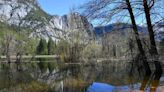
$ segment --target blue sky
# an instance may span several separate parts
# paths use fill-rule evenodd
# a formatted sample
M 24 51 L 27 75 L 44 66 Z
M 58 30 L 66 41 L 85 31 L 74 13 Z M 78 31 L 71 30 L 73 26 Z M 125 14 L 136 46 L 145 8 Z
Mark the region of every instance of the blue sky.
M 43 10 L 52 15 L 63 15 L 69 13 L 70 9 L 74 7 L 76 7 L 86 2 L 87 1 L 89 0 L 38 0 L 40 5 Z

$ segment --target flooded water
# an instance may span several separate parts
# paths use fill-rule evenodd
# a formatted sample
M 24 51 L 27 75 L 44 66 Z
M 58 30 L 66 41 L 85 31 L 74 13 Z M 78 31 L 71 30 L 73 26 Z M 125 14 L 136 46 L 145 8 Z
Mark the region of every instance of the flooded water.
M 44 62 L 12 63 L 11 64 L 5 63 L 0 63 L 0 92 L 164 92 L 164 79 L 163 75 L 159 80 L 152 80 L 153 76 L 147 77 L 143 76 L 143 72 L 139 72 L 138 69 L 133 66 L 133 70 L 132 68 L 132 64 L 124 61 L 119 60 L 121 61 L 107 61 L 96 63 L 80 64 L 82 63 L 65 63 L 53 61 L 54 62 Z

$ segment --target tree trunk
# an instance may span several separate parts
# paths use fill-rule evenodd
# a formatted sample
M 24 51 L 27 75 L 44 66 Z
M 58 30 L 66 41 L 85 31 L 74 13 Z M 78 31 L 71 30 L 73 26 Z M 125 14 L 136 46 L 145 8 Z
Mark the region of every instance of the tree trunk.
M 147 0 L 143 0 L 143 3 L 145 15 L 147 23 L 148 32 L 149 32 L 150 46 L 150 52 L 149 50 L 150 53 L 153 58 L 153 62 L 154 62 L 156 68 L 155 73 L 155 78 L 158 79 L 160 78 L 162 73 L 162 69 L 161 65 L 159 61 L 159 57 L 157 49 L 155 40 L 154 35 L 155 37 L 152 24 L 150 14 L 150 9 L 147 3 Z
M 129 0 L 126 0 L 127 7 L 130 15 L 131 20 L 133 27 L 133 28 L 135 35 L 135 40 L 136 38 L 138 48 L 140 53 L 139 52 L 141 59 L 142 61 L 143 59 L 143 63 L 146 74 L 148 77 L 151 73 L 151 71 L 149 65 L 147 61 L 147 56 L 146 58 L 145 52 L 142 45 L 139 35 L 136 23 L 132 8 Z

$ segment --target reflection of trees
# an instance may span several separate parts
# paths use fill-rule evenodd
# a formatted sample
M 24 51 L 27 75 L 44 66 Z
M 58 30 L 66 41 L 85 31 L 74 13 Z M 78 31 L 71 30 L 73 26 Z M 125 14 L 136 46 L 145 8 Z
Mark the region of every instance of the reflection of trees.
M 5 77 L 11 80 L 9 81 L 10 85 L 7 86 L 13 87 L 15 86 L 14 83 L 16 84 L 23 83 L 30 83 L 31 79 L 31 78 L 26 76 L 32 75 L 32 81 L 33 80 L 38 80 L 44 82 L 42 83 L 47 83 L 52 87 L 58 85 L 56 84 L 61 85 L 60 83 L 62 82 L 63 84 L 64 92 L 85 92 L 86 88 L 92 83 L 96 81 L 97 82 L 103 82 L 115 85 L 129 85 L 130 82 L 127 81 L 129 70 L 129 63 L 127 63 L 120 61 L 106 61 L 106 62 L 90 64 L 64 64 L 66 65 L 62 68 L 61 68 L 55 72 L 54 73 L 50 72 L 46 74 L 41 72 L 37 72 L 39 71 L 37 64 L 33 65 L 34 63 L 21 64 L 24 68 L 23 67 L 22 71 L 18 71 L 14 72 L 11 67 L 8 72 L 5 72 L 8 77 Z M 133 83 L 136 83 L 137 81 L 138 76 L 136 71 L 134 72 L 133 70 L 133 72 L 137 78 L 133 78 Z M 10 78 L 9 76 L 10 74 Z
M 12 85 L 12 73 L 10 69 L 8 69 L 10 68 L 6 69 L 5 73 L 6 71 L 6 75 L 7 77 L 6 78 L 8 79 L 6 79 L 8 83 L 8 85 L 5 85 L 10 88 Z
M 134 62 L 137 63 L 138 63 L 137 66 L 139 72 L 143 72 L 145 73 L 145 75 L 141 75 L 146 77 L 153 76 L 151 79 L 153 80 L 152 83 L 153 83 L 158 80 L 159 80 L 162 74 L 162 67 L 159 60 L 159 56 L 155 40 L 155 36 L 153 27 L 153 23 L 156 24 L 156 20 L 158 22 L 164 19 L 161 16 L 162 12 L 158 12 L 162 9 L 162 4 L 161 6 L 160 3 L 162 3 L 162 1 L 160 0 L 159 1 L 153 0 L 140 0 L 136 1 L 126 0 L 121 1 L 117 0 L 90 0 L 90 1 L 86 3 L 82 6 L 84 10 L 84 14 L 87 16 L 91 19 L 99 19 L 104 21 L 102 22 L 105 22 L 110 23 L 111 19 L 115 21 L 116 21 L 115 18 L 120 19 L 122 19 L 119 17 L 123 17 L 127 16 L 125 19 L 126 21 L 129 16 L 131 21 L 135 39 L 137 44 L 139 53 L 134 58 Z M 137 20 L 136 20 L 138 16 L 145 16 L 145 18 L 141 21 L 146 22 L 148 31 L 149 41 L 148 47 L 149 45 L 150 49 L 149 47 L 149 53 L 146 53 L 141 39 L 140 38 L 139 30 L 137 26 Z M 149 61 L 148 58 L 151 58 L 154 64 L 156 69 L 155 70 L 153 75 L 148 62 Z M 140 66 L 140 61 L 142 61 L 142 63 Z M 150 57 L 146 56 L 149 55 L 150 55 Z M 160 6 L 157 5 L 159 4 L 160 5 Z M 154 18 L 154 19 L 151 18 L 155 17 Z M 115 52 L 114 49 L 113 52 Z M 154 13 L 155 11 L 155 15 Z M 127 15 L 128 13 L 128 17 Z

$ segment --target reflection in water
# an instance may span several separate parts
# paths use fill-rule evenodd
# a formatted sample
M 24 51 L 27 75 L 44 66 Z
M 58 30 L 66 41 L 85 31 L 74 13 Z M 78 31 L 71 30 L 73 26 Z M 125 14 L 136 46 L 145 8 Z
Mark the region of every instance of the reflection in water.
M 159 85 L 159 80 L 153 80 L 152 82 L 152 86 L 150 87 L 150 91 L 152 92 L 156 92 L 157 88 Z
M 101 83 L 94 82 L 92 85 L 91 84 L 87 90 L 87 92 L 119 92 L 123 91 L 126 92 L 124 91 L 128 92 L 132 91 L 130 87 L 131 86 L 113 86 L 109 84 Z M 135 84 L 134 86 L 133 84 L 133 89 L 138 89 L 139 87 L 139 85 Z
M 151 92 L 157 92 L 157 87 L 159 86 L 160 78 L 158 79 L 155 78 L 156 75 L 153 74 L 152 76 L 145 76 L 141 84 L 140 90 L 143 92 L 147 90 L 149 90 Z
M 114 90 L 114 86 L 102 83 L 93 83 L 92 86 L 91 84 L 87 90 L 87 92 L 112 92 Z
M 147 84 L 148 82 L 150 77 L 149 76 L 145 76 L 141 84 L 140 90 L 144 92 Z
M 146 77 L 139 76 L 137 69 L 133 69 L 133 76 L 129 76 L 129 75 L 131 64 L 123 61 L 106 61 L 98 63 L 82 64 L 67 64 L 56 62 L 47 62 L 33 63 L 35 62 L 27 63 L 23 63 L 19 64 L 19 70 L 16 68 L 18 64 L 13 63 L 9 65 L 7 64 L 0 64 L 0 92 L 136 92 L 136 90 L 152 92 L 157 92 L 155 91 L 159 89 L 155 89 L 160 85 L 163 85 L 162 82 L 163 81 L 155 80 L 155 74 L 154 76 Z
M 157 90 L 158 85 L 159 87 L 159 82 L 161 81 L 159 81 L 162 75 L 163 69 L 162 71 L 162 67 L 160 63 L 161 62 L 155 61 L 154 60 L 155 68 L 154 73 L 153 73 L 149 76 L 144 76 L 144 78 L 141 84 L 140 90 L 143 91 L 147 90 L 148 88 L 150 92 L 156 92 Z

